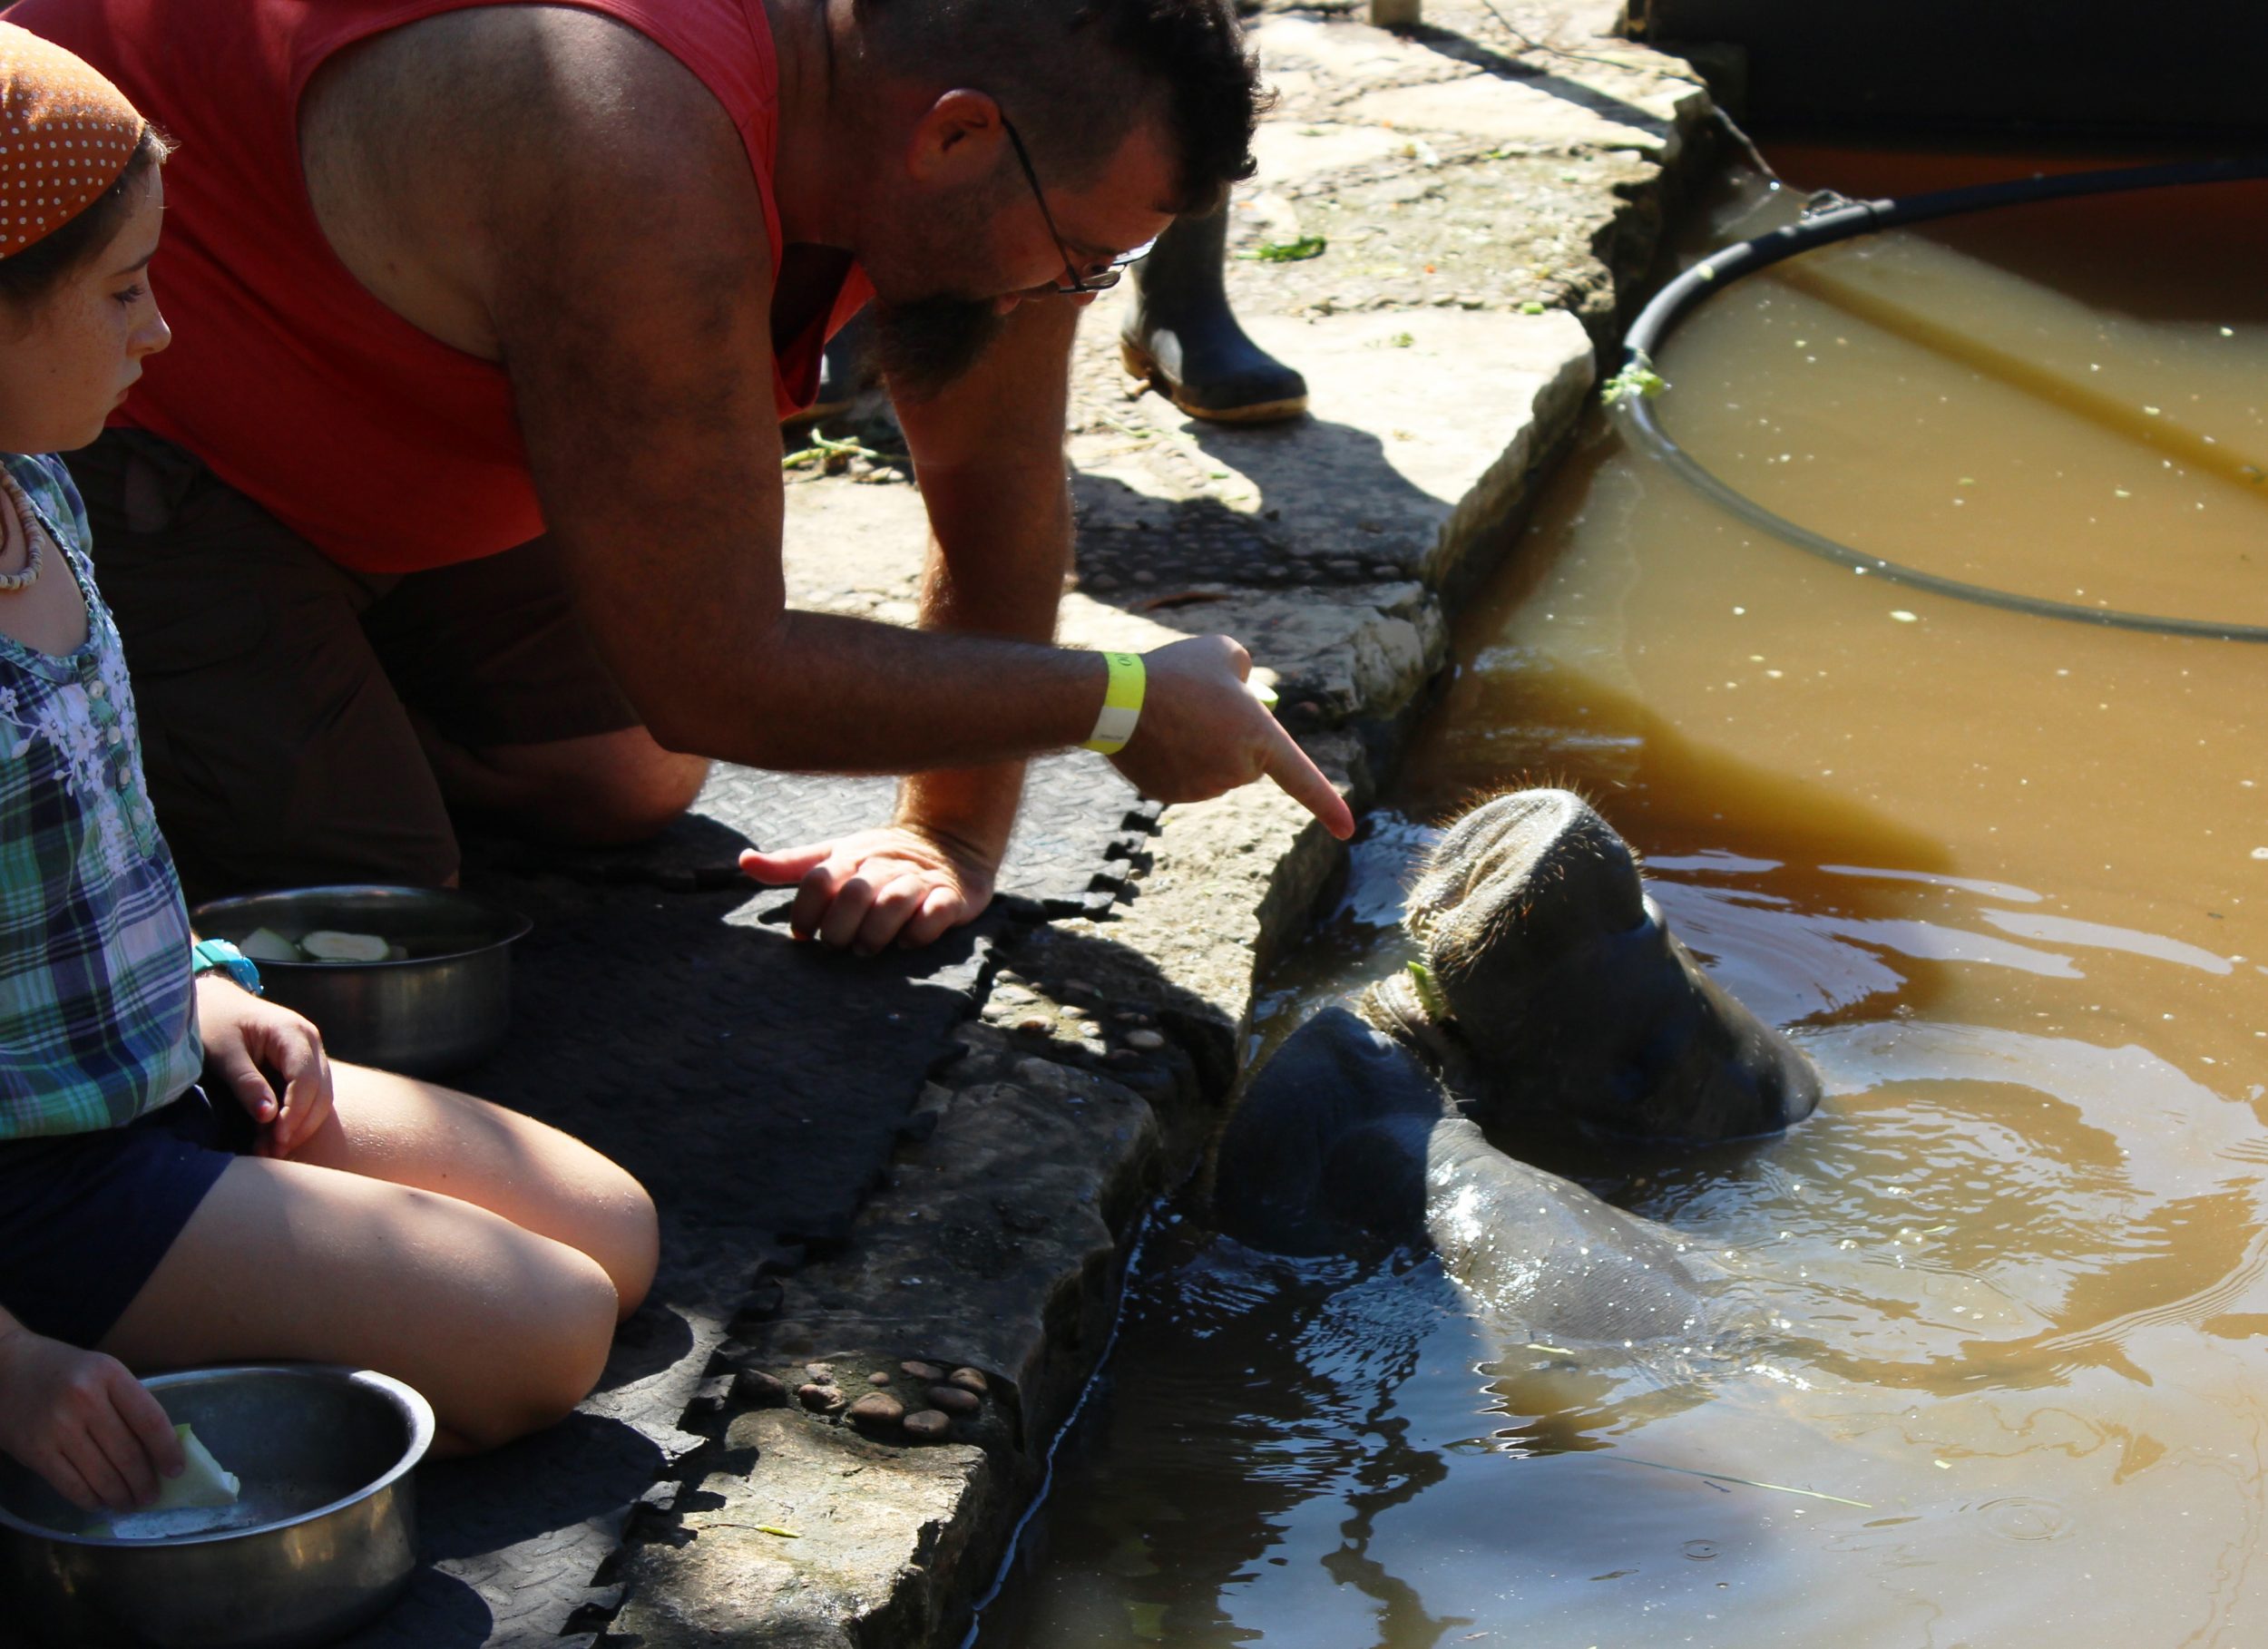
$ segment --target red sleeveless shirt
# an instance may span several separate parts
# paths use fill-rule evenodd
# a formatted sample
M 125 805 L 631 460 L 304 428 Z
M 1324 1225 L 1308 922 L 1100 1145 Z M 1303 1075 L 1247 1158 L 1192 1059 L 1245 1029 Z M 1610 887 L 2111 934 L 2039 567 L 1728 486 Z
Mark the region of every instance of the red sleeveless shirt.
M 541 534 L 543 522 L 504 370 L 428 337 L 369 295 L 328 247 L 305 190 L 298 141 L 298 103 L 312 74 L 334 52 L 389 29 L 486 0 L 23 0 L 6 16 L 89 61 L 180 145 L 166 169 L 167 221 L 154 278 L 175 342 L 154 358 L 115 420 L 177 443 L 343 566 L 371 572 L 401 573 L 494 554 Z M 760 195 L 776 275 L 783 249 L 772 181 L 778 141 L 776 53 L 761 0 L 574 0 L 644 34 L 699 77 L 736 122 Z M 855 269 L 826 317 L 777 352 L 775 403 L 783 415 L 811 402 L 824 344 L 871 293 Z

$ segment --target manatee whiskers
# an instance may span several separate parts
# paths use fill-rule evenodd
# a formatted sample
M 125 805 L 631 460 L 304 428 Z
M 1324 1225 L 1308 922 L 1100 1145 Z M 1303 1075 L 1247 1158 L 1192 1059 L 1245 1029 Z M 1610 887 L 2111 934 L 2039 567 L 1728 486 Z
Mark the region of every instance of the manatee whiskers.
M 1457 1055 L 1453 1014 L 1424 963 L 1413 963 L 1407 970 L 1371 985 L 1359 999 L 1357 1011 L 1367 1023 L 1417 1050 L 1437 1073 Z
M 1430 963 L 1447 988 L 1481 974 L 1529 965 L 1546 965 L 1559 952 L 1590 936 L 1630 927 L 1644 915 L 1637 857 L 1596 812 L 1571 792 L 1548 789 L 1500 797 L 1450 825 L 1430 853 L 1409 900 L 1405 927 L 1427 947 Z

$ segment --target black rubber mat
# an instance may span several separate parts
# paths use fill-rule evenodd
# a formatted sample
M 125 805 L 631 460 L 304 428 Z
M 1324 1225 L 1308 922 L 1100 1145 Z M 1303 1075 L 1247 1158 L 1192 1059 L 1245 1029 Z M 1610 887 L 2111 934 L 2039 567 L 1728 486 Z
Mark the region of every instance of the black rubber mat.
M 537 924 L 514 951 L 514 1029 L 509 1045 L 484 1065 L 455 1078 L 460 1087 L 556 1123 L 619 1160 L 653 1190 L 674 1259 L 706 1264 L 707 1246 L 724 1239 L 823 1239 L 848 1223 L 951 1029 L 972 1011 L 992 937 L 1009 919 L 996 912 L 922 951 L 864 959 L 790 938 L 783 924 L 785 893 L 669 893 L 650 887 L 491 873 L 467 884 L 515 905 Z
M 719 766 L 686 817 L 642 847 L 597 852 L 507 844 L 473 844 L 474 856 L 499 868 L 547 871 L 589 880 L 647 884 L 676 892 L 748 887 L 736 865 L 743 847 L 786 848 L 887 823 L 897 785 L 889 777 L 799 775 Z M 1002 872 L 999 893 L 1012 901 L 1029 902 L 1042 914 L 1092 912 L 1110 903 L 1118 885 L 1112 870 L 1149 831 L 1159 811 L 1100 756 L 1074 751 L 1033 762 L 1016 834 Z
M 602 1625 L 619 1600 L 599 1579 L 631 1508 L 696 1441 L 674 1429 L 728 1319 L 766 1259 L 841 1241 L 954 1027 L 975 1010 L 995 944 L 1022 921 L 1104 905 L 1156 814 L 1100 759 L 1078 754 L 1037 763 L 994 910 L 925 951 L 863 960 L 791 940 L 783 922 L 791 893 L 755 888 L 736 869 L 743 845 L 789 846 L 885 821 L 894 783 L 719 769 L 691 815 L 653 844 L 619 853 L 572 853 L 493 843 L 468 844 L 466 886 L 524 912 L 536 927 L 514 950 L 513 1030 L 504 1049 L 454 1083 L 574 1132 L 640 1176 L 661 1209 L 664 1261 L 652 1302 L 626 1326 L 601 1390 L 568 1424 L 482 1459 L 427 1467 L 420 1478 L 423 1566 L 400 1606 L 351 1641 L 361 1649 L 554 1645 Z

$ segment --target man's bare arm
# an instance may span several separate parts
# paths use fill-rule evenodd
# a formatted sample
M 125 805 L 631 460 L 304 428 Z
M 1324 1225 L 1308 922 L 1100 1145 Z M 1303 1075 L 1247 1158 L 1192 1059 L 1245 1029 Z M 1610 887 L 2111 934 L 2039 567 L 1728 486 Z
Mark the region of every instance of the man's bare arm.
M 405 225 L 402 254 L 444 262 L 476 300 L 512 384 L 548 528 L 563 547 L 592 636 L 658 740 L 673 748 L 780 769 L 904 772 L 982 766 L 1075 743 L 1090 729 L 1105 683 L 1101 660 L 1032 640 L 924 631 L 787 610 L 779 559 L 782 495 L 770 344 L 771 263 L 759 200 L 737 131 L 696 76 L 645 37 L 602 16 L 560 8 L 512 6 L 466 14 L 484 33 L 455 42 L 439 73 L 411 83 L 386 112 L 387 132 L 418 151 L 417 187 L 460 203 L 445 228 L 407 197 L 382 203 Z M 1344 807 L 1297 750 L 1237 687 L 1234 647 L 1181 644 L 1152 673 L 1152 704 L 1127 755 L 1149 763 L 1151 792 L 1171 801 L 1214 794 L 1268 772 L 1343 829 Z
M 512 132 L 484 161 L 486 231 L 497 245 L 484 278 L 498 353 L 509 372 L 549 530 L 563 547 L 595 641 L 659 740 L 672 747 L 782 769 L 892 771 L 997 758 L 1076 741 L 1103 678 L 1097 660 L 990 639 L 924 637 L 887 625 L 787 610 L 779 560 L 782 491 L 770 339 L 771 263 L 759 200 L 738 133 L 703 86 L 659 47 L 620 25 L 597 18 L 547 36 L 572 54 L 494 91 L 511 108 Z
M 920 620 L 924 629 L 1041 640 L 1051 639 L 1072 528 L 1061 444 L 1069 357 L 1077 313 L 1070 304 L 1045 302 L 1022 306 L 977 366 L 946 390 L 925 399 L 898 395 L 898 408 L 915 461 L 933 530 Z M 975 767 L 931 769 L 905 780 L 892 825 L 839 839 L 742 855 L 742 868 L 758 881 L 798 885 L 790 918 L 796 932 L 871 953 L 893 945 L 919 946 L 980 913 L 990 899 L 1021 801 L 1025 764 L 1014 759 Z
M 1063 580 L 1070 563 L 1073 524 L 1063 445 L 1070 360 L 1079 311 L 1070 302 L 1049 299 L 1020 306 L 987 354 L 963 379 L 928 400 L 898 395 L 898 410 L 918 472 L 933 534 L 919 621 L 926 629 L 1045 641 L 1054 638 Z M 899 817 L 907 824 L 971 845 L 997 864 L 1011 833 L 1024 779 L 1022 762 L 969 769 L 943 769 L 909 777 L 901 794 Z

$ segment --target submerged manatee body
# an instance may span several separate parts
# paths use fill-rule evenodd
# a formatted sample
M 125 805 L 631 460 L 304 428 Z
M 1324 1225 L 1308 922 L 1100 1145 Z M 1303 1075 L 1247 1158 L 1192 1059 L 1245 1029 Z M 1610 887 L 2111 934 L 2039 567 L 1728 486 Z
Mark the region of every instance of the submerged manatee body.
M 1225 1128 L 1215 1156 L 1213 1204 L 1219 1228 L 1253 1247 L 1295 1255 L 1336 1253 L 1374 1243 L 1431 1243 L 1452 1276 L 1484 1304 L 1542 1338 L 1602 1342 L 1689 1337 L 1704 1325 L 1707 1283 L 1671 1234 L 1495 1146 L 1490 1137 L 1562 1129 L 1602 1140 L 1701 1144 L 1774 1131 L 1811 1113 L 1820 1095 L 1816 1076 L 1788 1042 L 1707 979 L 1644 893 L 1634 854 L 1582 798 L 1559 789 L 1501 795 L 1459 818 L 1430 854 L 1403 919 L 1426 956 L 1422 966 L 1369 992 L 1357 1009 L 1330 1007 L 1300 1028 L 1254 1081 Z
M 1518 1321 L 1530 1337 L 1560 1341 L 1658 1340 L 1691 1336 L 1700 1328 L 1704 1280 L 1662 1228 L 1618 1210 L 1567 1179 L 1518 1160 L 1494 1146 L 1408 1045 L 1343 1007 L 1331 1007 L 1301 1027 L 1254 1084 L 1225 1131 L 1216 1158 L 1213 1208 L 1220 1229 L 1253 1247 L 1297 1256 L 1339 1254 L 1381 1244 L 1431 1244 L 1449 1273 L 1493 1314 Z

